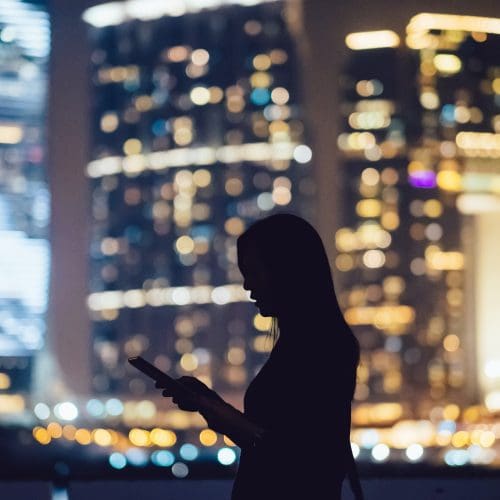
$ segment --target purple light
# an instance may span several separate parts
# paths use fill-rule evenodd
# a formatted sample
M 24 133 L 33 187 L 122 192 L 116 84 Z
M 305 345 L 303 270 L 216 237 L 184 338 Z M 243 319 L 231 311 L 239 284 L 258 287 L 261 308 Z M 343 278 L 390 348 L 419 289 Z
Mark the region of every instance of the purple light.
M 411 173 L 408 178 L 411 185 L 418 188 L 432 188 L 436 186 L 436 176 L 435 172 L 427 170 L 420 170 Z

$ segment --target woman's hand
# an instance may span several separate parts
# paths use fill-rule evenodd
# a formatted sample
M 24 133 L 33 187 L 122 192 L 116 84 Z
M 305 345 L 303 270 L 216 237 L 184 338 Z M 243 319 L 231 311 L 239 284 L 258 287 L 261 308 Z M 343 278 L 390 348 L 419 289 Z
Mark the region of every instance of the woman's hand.
M 199 411 L 209 402 L 218 400 L 222 402 L 223 400 L 218 396 L 216 392 L 212 390 L 205 384 L 195 377 L 188 376 L 184 376 L 175 380 L 186 388 L 186 392 L 178 392 L 166 387 L 160 382 L 156 382 L 155 387 L 157 388 L 164 389 L 161 394 L 165 397 L 172 397 L 174 403 L 178 405 L 180 409 L 187 411 Z

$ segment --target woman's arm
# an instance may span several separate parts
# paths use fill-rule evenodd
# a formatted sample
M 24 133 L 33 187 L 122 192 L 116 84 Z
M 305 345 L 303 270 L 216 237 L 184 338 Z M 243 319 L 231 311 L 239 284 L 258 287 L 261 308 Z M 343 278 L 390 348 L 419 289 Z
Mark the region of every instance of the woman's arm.
M 212 399 L 201 396 L 199 412 L 205 419 L 209 427 L 215 431 L 226 435 L 241 448 L 245 448 L 255 446 L 257 442 L 261 439 L 264 433 L 264 429 L 252 422 L 241 412 L 220 398 Z
M 215 431 L 228 436 L 234 442 L 241 448 L 254 446 L 262 436 L 264 431 L 261 427 L 252 422 L 241 412 L 226 402 L 214 391 L 210 389 L 202 382 L 196 378 L 184 376 L 178 379 L 179 383 L 189 390 L 185 393 L 172 393 L 171 390 L 163 390 L 162 394 L 166 397 L 173 397 L 173 402 L 178 405 L 180 409 L 187 411 L 198 411 L 205 419 L 209 427 Z M 163 388 L 161 383 L 157 383 L 156 388 Z

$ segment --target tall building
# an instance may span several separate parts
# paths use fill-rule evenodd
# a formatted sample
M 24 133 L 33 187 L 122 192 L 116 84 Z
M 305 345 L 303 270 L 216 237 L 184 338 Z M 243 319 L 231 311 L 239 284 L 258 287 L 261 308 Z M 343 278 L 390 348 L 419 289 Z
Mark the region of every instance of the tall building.
M 413 66 L 402 53 L 398 34 L 388 31 L 350 34 L 345 41 L 351 50 L 344 70 L 342 114 L 345 129 L 338 138 L 338 146 L 344 157 L 343 179 L 346 186 L 344 211 L 346 224 L 336 232 L 335 240 L 338 253 L 335 263 L 336 267 L 342 274 L 342 292 L 340 296 L 346 319 L 359 339 L 362 350 L 355 401 L 376 403 L 391 401 L 402 392 L 410 397 L 402 402 L 408 404 L 418 399 L 413 392 L 418 388 L 404 376 L 404 365 L 418 362 L 414 336 L 415 309 L 406 296 L 409 245 L 406 237 L 408 220 L 405 200 L 409 195 L 404 175 L 408 161 L 408 145 L 412 131 L 407 122 L 408 111 L 414 105 L 403 81 Z M 400 409 L 396 416 L 403 416 Z
M 93 96 L 91 160 L 87 168 L 92 198 L 91 271 L 88 303 L 92 318 L 93 388 L 97 394 L 121 394 L 132 399 L 154 394 L 153 385 L 127 364 L 127 356 L 142 355 L 172 374 L 193 374 L 222 392 L 239 394 L 265 359 L 272 343 L 267 336 L 268 320 L 258 315 L 243 288 L 236 257 L 236 239 L 252 221 L 281 209 L 312 219 L 310 197 L 315 193 L 310 170 L 311 151 L 305 143 L 294 42 L 288 31 L 282 2 L 266 2 L 247 7 L 234 2 L 207 2 L 208 9 L 200 10 L 201 2 L 147 3 L 130 1 L 99 5 L 84 12 L 92 45 L 91 75 Z
M 0 276 L 0 393 L 2 412 L 18 410 L 24 405 L 21 395 L 30 391 L 32 370 L 37 354 L 44 348 L 50 253 L 48 230 L 50 211 L 50 197 L 46 173 L 46 134 L 45 125 L 47 82 L 47 67 L 50 45 L 50 27 L 48 15 L 43 5 L 37 2 L 24 2 L 17 0 L 5 0 L 0 6 Z
M 438 14 L 419 14 L 411 19 L 407 29 L 407 45 L 418 54 L 418 90 L 421 109 L 422 136 L 413 153 L 415 162 L 409 165 L 409 181 L 415 176 L 427 177 L 436 194 L 435 213 L 421 215 L 419 205 L 415 210 L 415 217 L 430 215 L 436 220 L 425 228 L 425 236 L 429 240 L 423 256 L 427 272 L 442 282 L 441 300 L 435 306 L 429 322 L 428 334 L 429 342 L 441 348 L 429 369 L 429 379 L 434 389 L 442 393 L 446 387 L 466 390 L 467 396 L 485 404 L 492 411 L 500 409 L 500 344 L 496 333 L 500 319 L 493 298 L 500 275 L 497 271 L 500 260 L 495 241 L 500 233 L 500 211 L 498 158 L 500 154 L 500 129 L 498 117 L 500 84 L 497 54 L 500 49 L 500 19 Z M 432 329 L 432 322 L 441 326 Z
M 396 33 L 385 31 L 354 33 L 345 38 L 351 51 L 344 77 L 345 97 L 344 101 L 345 131 L 339 136 L 339 146 L 344 154 L 344 173 L 351 198 L 344 226 L 335 234 L 338 254 L 336 265 L 343 275 L 344 291 L 342 297 L 348 319 L 364 348 L 356 397 L 359 402 L 401 402 L 401 406 L 386 411 L 387 421 L 398 417 L 428 418 L 435 406 L 452 402 L 461 406 L 483 402 L 492 410 L 498 402 L 498 337 L 492 333 L 499 320 L 490 299 L 499 259 L 493 241 L 500 228 L 498 216 L 498 170 L 493 159 L 498 157 L 498 89 L 495 56 L 498 52 L 500 20 L 496 19 L 434 14 L 419 14 L 409 21 L 405 48 Z M 479 212 L 472 220 L 468 215 Z

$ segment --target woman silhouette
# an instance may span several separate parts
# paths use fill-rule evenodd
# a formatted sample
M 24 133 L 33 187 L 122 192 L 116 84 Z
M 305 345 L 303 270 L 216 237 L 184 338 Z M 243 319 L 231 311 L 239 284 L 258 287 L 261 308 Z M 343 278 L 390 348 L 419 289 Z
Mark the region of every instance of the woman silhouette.
M 240 462 L 232 493 L 232 500 L 284 500 L 312 498 L 341 499 L 342 480 L 348 474 L 356 499 L 363 499 L 350 444 L 351 403 L 356 385 L 356 370 L 359 360 L 359 344 L 345 321 L 337 301 L 326 253 L 320 237 L 311 225 L 299 217 L 289 214 L 275 214 L 253 224 L 237 239 L 238 265 L 244 278 L 244 289 L 249 290 L 262 316 L 271 317 L 274 345 L 267 361 L 248 387 L 244 399 L 244 414 L 228 404 L 195 377 L 180 377 L 179 382 L 200 395 L 195 399 L 166 391 L 163 396 L 174 396 L 173 401 L 182 409 L 201 412 L 211 428 L 228 436 L 241 448 Z

